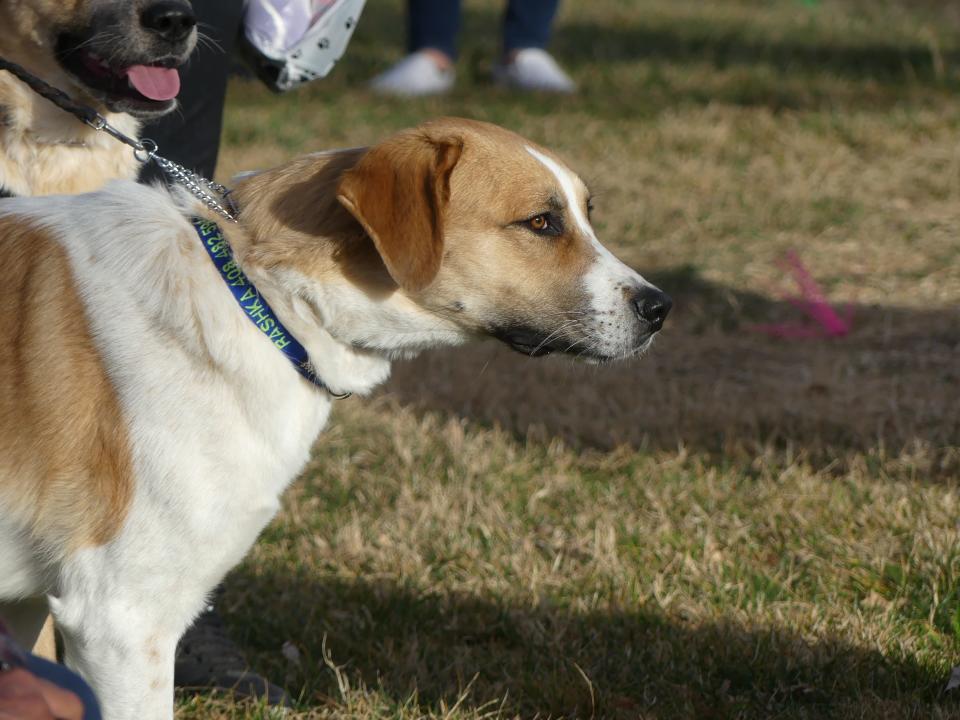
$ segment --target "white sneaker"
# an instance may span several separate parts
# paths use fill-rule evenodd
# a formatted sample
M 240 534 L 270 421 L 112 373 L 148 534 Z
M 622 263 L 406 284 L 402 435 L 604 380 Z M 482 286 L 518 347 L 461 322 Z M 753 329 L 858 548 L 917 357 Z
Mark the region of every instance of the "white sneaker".
M 544 50 L 537 48 L 527 48 L 517 51 L 510 62 L 496 66 L 493 71 L 494 81 L 500 85 L 521 90 L 561 93 L 573 93 L 576 89 L 575 83 L 560 67 L 551 55 Z
M 372 80 L 369 85 L 373 91 L 381 94 L 403 96 L 425 96 L 445 93 L 451 90 L 454 84 L 455 72 L 453 68 L 442 69 L 425 51 L 419 51 L 409 55 Z

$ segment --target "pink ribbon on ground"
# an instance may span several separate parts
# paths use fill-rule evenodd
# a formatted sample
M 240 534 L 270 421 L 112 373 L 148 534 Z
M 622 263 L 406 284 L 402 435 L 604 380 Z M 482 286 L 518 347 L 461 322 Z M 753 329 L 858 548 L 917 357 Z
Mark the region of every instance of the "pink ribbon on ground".
M 852 328 L 853 308 L 848 305 L 844 317 L 840 316 L 827 300 L 821 288 L 804 265 L 796 252 L 791 250 L 777 263 L 786 272 L 792 276 L 798 287 L 800 294 L 796 296 L 788 296 L 784 299 L 802 311 L 813 323 L 800 324 L 794 323 L 762 324 L 749 326 L 748 330 L 782 338 L 841 337 L 848 335 Z

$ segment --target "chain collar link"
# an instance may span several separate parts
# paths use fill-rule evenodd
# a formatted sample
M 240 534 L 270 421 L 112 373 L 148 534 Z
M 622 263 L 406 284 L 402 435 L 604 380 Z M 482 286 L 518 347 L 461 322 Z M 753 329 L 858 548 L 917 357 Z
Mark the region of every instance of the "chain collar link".
M 236 205 L 230 197 L 230 189 L 214 181 L 208 179 L 190 170 L 175 162 L 161 156 L 157 152 L 157 144 L 149 139 L 139 140 L 140 147 L 135 150 L 135 158 L 144 163 L 151 161 L 155 162 L 171 181 L 182 186 L 203 204 L 228 221 L 236 223 L 238 211 Z

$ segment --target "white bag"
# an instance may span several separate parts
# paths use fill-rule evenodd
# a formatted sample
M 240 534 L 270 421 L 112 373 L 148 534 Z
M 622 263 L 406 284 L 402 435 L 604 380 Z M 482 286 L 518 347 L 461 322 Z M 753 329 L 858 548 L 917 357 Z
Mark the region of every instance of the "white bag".
M 245 11 L 244 28 L 246 54 L 260 77 L 274 90 L 285 91 L 304 83 L 327 75 L 346 49 L 366 0 L 249 0 Z

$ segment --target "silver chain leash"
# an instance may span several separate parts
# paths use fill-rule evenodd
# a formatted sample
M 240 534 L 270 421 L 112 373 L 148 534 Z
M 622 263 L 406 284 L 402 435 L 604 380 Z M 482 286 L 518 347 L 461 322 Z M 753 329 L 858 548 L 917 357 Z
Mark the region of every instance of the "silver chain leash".
M 206 206 L 227 220 L 236 223 L 237 208 L 229 196 L 230 190 L 221 184 L 206 178 L 188 169 L 177 163 L 157 154 L 157 146 L 155 142 L 149 139 L 141 139 L 140 144 L 142 149 L 135 152 L 137 159 L 145 163 L 152 159 L 168 177 L 171 181 L 180 185 Z M 219 196 L 219 200 L 208 191 L 215 193 Z M 224 202 L 230 208 L 224 207 Z
M 135 158 L 142 163 L 154 161 L 173 183 L 181 185 L 199 201 L 225 219 L 233 223 L 237 222 L 238 210 L 229 195 L 230 189 L 204 177 L 185 167 L 158 154 L 158 146 L 155 141 L 145 138 L 137 140 L 126 135 L 108 123 L 101 115 L 97 115 L 95 121 L 86 123 L 97 130 L 104 131 L 133 148 Z

